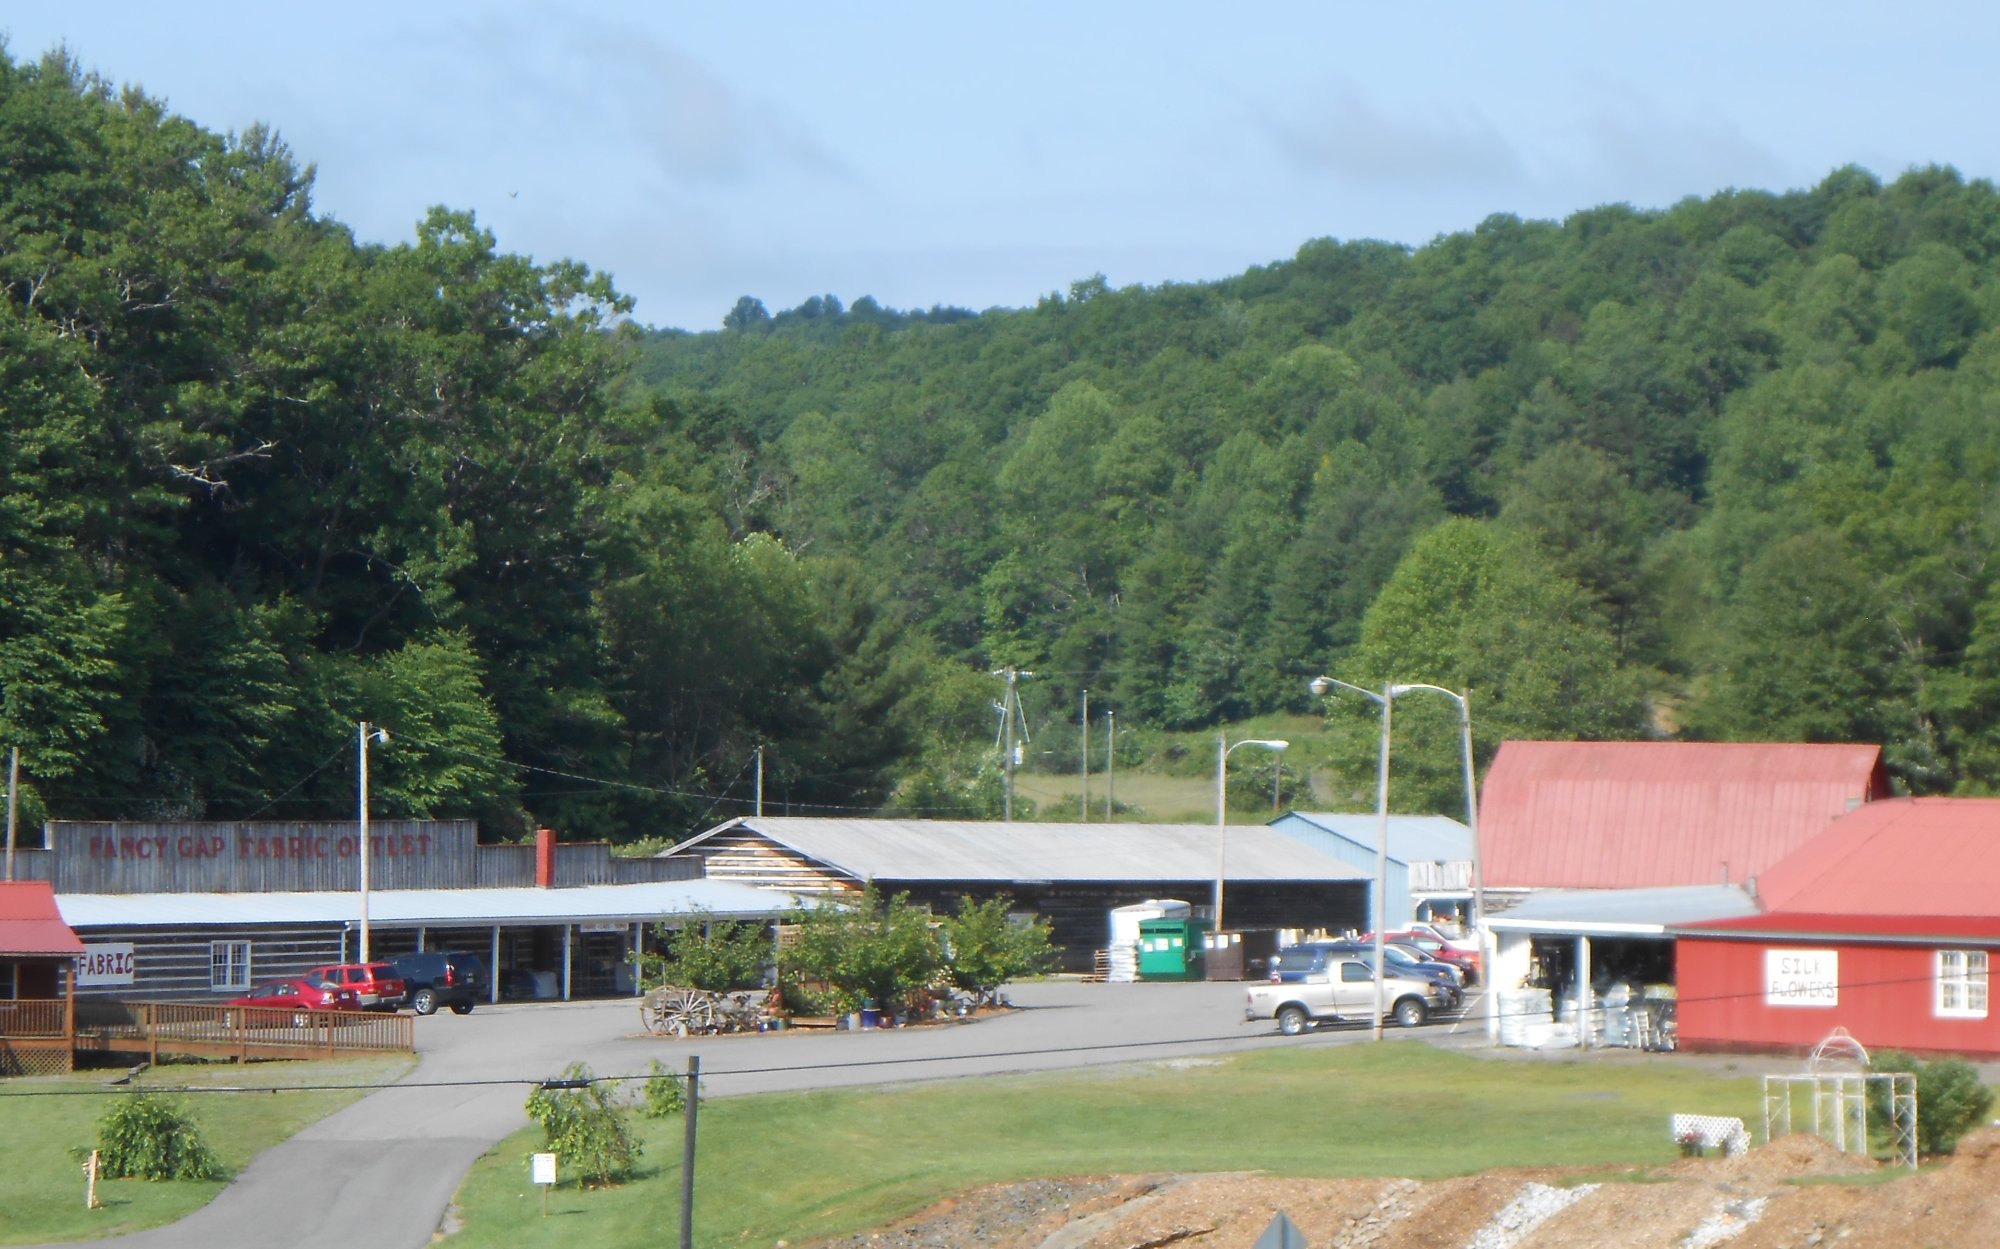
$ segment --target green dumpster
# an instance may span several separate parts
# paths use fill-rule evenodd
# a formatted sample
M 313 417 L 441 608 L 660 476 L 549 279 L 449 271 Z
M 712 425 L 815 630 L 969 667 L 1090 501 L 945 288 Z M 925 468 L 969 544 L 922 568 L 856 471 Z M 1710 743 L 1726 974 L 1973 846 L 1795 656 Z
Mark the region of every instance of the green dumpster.
M 1139 926 L 1137 961 L 1137 975 L 1141 981 L 1199 980 L 1204 978 L 1202 944 L 1202 934 L 1207 930 L 1207 920 L 1184 917 L 1141 919 Z

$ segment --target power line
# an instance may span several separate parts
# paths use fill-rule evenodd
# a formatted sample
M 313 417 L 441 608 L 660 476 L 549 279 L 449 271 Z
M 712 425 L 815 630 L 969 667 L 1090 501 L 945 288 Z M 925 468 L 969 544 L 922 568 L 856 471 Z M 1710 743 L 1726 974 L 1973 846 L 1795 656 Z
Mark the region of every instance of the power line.
M 968 1053 L 726 1068 L 705 1068 L 704 1077 L 776 1075 L 818 1071 L 884 1069 L 943 1063 L 1064 1056 L 1230 1042 L 1293 1044 L 1297 1040 L 1274 1033 L 1240 1033 L 1150 1040 L 1125 1040 L 1100 1044 L 976 1051 Z M 554 1077 L 527 1077 L 255 1086 L 149 1086 L 140 1091 L 171 1094 L 268 1094 L 280 1092 L 370 1092 L 400 1089 L 507 1087 L 538 1088 Z M 15 1097 L 106 1096 L 136 1091 L 128 1086 L 100 1086 L 89 1088 L 34 1088 L 0 1091 L 0 1100 Z M 1838 988 L 1848 990 L 1934 983 L 1934 976 L 1913 976 L 1876 980 L 1839 982 Z M 1677 998 L 1680 1003 L 1719 1003 L 1762 998 L 1761 990 Z M 594 1082 L 622 1083 L 660 1078 L 660 1072 L 590 1076 Z M 1498 1017 L 1547 1017 L 1547 1011 L 1501 1012 Z M 1433 1021 L 1466 1017 L 1463 1009 L 1433 1016 Z M 1038 1069 L 1026 1069 L 996 1074 L 1034 1074 Z

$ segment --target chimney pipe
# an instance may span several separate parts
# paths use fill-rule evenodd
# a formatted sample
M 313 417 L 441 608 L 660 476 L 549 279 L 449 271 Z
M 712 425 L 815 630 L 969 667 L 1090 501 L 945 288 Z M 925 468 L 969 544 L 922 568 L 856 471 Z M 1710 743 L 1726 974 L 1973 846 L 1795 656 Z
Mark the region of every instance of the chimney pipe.
M 550 889 L 554 885 L 556 840 L 553 830 L 544 826 L 536 829 L 535 882 L 538 887 Z

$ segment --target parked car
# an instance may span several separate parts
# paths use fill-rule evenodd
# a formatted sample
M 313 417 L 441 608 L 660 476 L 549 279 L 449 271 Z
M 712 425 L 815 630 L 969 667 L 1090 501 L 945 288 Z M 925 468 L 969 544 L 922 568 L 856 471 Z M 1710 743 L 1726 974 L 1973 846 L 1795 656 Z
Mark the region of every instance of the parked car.
M 1463 986 L 1465 982 L 1465 969 L 1458 964 L 1438 957 L 1415 946 L 1399 942 L 1385 942 L 1385 950 L 1390 952 L 1391 957 L 1418 964 L 1434 969 L 1441 969 L 1449 975 L 1455 985 Z
M 390 959 L 397 977 L 403 981 L 405 988 L 401 1003 L 421 1015 L 432 1015 L 441 1005 L 460 1015 L 469 1014 L 485 990 L 487 979 L 483 957 L 469 952 L 445 952 L 421 951 Z
M 275 1011 L 290 1010 L 294 1012 L 289 1021 L 294 1026 L 304 1027 L 309 1023 L 311 1011 L 352 1011 L 361 1009 L 353 991 L 328 981 L 305 978 L 291 978 L 267 983 L 225 1003 L 229 1007 L 244 1007 Z M 266 1022 L 266 1017 L 241 1012 L 232 1014 L 231 1023 L 256 1025 Z
M 305 973 L 305 979 L 327 981 L 351 990 L 361 1008 L 371 1010 L 393 1010 L 403 999 L 406 991 L 404 983 L 396 974 L 393 964 L 385 962 L 334 964 L 311 969 Z
M 1479 955 L 1476 947 L 1470 948 L 1444 941 L 1426 929 L 1408 929 L 1384 934 L 1384 941 L 1413 946 L 1437 958 L 1457 964 L 1465 973 L 1466 984 L 1477 983 L 1479 976 Z M 1363 940 L 1373 941 L 1371 934 Z
M 1375 1009 L 1375 972 L 1370 960 L 1330 952 L 1321 970 L 1307 972 L 1301 981 L 1254 984 L 1246 990 L 1245 1021 L 1274 1019 L 1284 1035 L 1300 1035 L 1322 1021 L 1369 1020 Z M 1428 978 L 1385 976 L 1382 981 L 1384 1017 L 1406 1027 L 1419 1026 L 1435 1013 L 1446 1009 L 1446 987 Z
M 1315 973 L 1324 972 L 1329 961 L 1338 958 L 1357 958 L 1372 965 L 1374 953 L 1372 943 L 1352 942 L 1311 942 L 1281 949 L 1271 961 L 1269 979 L 1271 983 L 1300 983 Z M 1463 1001 L 1462 974 L 1456 966 L 1392 944 L 1384 944 L 1387 976 L 1432 980 L 1444 989 L 1445 1009 L 1456 1009 Z

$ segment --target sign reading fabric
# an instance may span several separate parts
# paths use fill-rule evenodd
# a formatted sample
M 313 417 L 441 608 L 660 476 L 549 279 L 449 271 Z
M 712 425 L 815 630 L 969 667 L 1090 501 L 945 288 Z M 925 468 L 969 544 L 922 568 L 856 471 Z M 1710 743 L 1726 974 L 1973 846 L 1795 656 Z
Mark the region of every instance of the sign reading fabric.
M 1773 1006 L 1832 1007 L 1838 1005 L 1838 952 L 1834 950 L 1800 950 L 1766 949 L 1765 954 L 1765 1002 Z
M 136 966 L 134 947 L 131 943 L 103 943 L 99 944 L 87 944 L 78 960 L 77 984 L 81 987 L 119 985 L 130 985 L 135 982 Z

